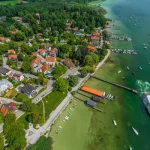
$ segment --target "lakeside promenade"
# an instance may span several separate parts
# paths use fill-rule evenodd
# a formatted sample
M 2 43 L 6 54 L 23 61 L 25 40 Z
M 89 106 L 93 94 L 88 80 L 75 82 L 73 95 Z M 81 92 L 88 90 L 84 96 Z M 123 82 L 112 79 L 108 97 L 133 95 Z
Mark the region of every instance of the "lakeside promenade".
M 49 132 L 51 128 L 51 125 L 53 125 L 55 121 L 67 106 L 73 97 L 69 92 L 67 96 L 64 100 L 63 100 L 57 108 L 50 114 L 49 118 L 44 125 L 39 128 L 40 129 L 34 129 L 31 125 L 29 128 L 26 132 L 27 144 L 28 147 L 31 144 L 37 143 L 35 142 L 41 137 L 39 136 L 45 135 L 43 134 L 47 131 Z M 78 90 L 86 81 L 90 78 L 91 74 L 89 74 L 84 78 L 83 78 L 79 81 L 78 85 L 71 89 L 74 91 Z M 108 52 L 104 59 L 98 64 L 94 72 L 93 74 L 92 72 L 92 75 L 103 65 L 109 56 L 110 54 L 110 50 L 108 50 Z M 32 132 L 32 135 L 29 133 Z

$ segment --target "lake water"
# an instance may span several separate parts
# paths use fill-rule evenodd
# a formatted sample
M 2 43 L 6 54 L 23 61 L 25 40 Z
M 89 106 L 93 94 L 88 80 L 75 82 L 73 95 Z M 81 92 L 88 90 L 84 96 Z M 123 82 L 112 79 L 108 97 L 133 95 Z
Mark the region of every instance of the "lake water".
M 96 105 L 106 113 L 100 113 L 88 108 L 88 110 L 84 104 L 78 104 L 76 109 L 73 112 L 73 113 L 68 121 L 64 123 L 63 120 L 65 116 L 70 111 L 71 103 L 67 108 L 62 114 L 56 122 L 52 128 L 51 135 L 54 141 L 53 146 L 54 150 L 70 150 L 70 149 L 74 150 L 78 149 L 79 150 L 125 150 L 129 149 L 130 144 L 134 150 L 150 150 L 150 118 L 146 112 L 140 96 L 142 92 L 150 91 L 150 65 L 147 63 L 150 62 L 150 28 L 150 1 L 146 0 L 107 0 L 100 3 L 108 12 L 107 16 L 115 21 L 111 25 L 111 31 L 113 35 L 117 34 L 121 34 L 132 38 L 132 43 L 124 42 L 113 40 L 111 41 L 112 47 L 117 48 L 128 48 L 136 49 L 139 54 L 135 56 L 131 55 L 115 54 L 111 53 L 111 62 L 106 64 L 97 71 L 95 75 L 111 81 L 113 81 L 132 88 L 138 90 L 139 94 L 137 95 L 102 82 L 94 79 L 90 79 L 85 85 L 110 93 L 116 96 L 116 100 L 112 102 L 106 101 L 106 105 L 100 104 Z M 139 136 L 135 135 L 131 128 L 132 126 L 136 128 L 139 132 Z M 60 124 L 63 128 L 59 134 L 54 133 Z M 117 127 L 114 127 L 112 121 L 113 117 L 117 123 Z M 147 49 L 143 49 L 143 44 L 148 44 Z M 137 69 L 140 65 L 144 69 L 142 70 Z M 86 99 L 86 97 L 83 97 L 78 94 L 76 95 L 81 98 Z M 126 79 L 126 83 L 122 79 L 123 75 Z M 134 77 L 131 72 L 135 72 L 136 74 Z M 119 74 L 117 73 L 119 70 L 123 71 Z M 129 66 L 129 70 L 125 67 Z M 134 48 L 133 45 L 137 46 Z

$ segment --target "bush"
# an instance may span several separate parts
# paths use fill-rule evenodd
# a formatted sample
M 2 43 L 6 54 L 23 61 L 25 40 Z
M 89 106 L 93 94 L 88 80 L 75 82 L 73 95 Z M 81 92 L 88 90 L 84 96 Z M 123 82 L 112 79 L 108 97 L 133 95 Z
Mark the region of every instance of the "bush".
M 72 91 L 72 89 L 69 85 L 68 90 L 68 91 Z

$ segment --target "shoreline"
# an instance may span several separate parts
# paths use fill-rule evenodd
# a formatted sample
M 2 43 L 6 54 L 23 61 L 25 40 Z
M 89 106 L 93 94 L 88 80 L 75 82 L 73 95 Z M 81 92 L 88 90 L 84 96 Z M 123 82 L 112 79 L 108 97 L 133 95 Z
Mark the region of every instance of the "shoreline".
M 45 135 L 45 134 L 48 130 L 48 135 L 50 131 L 52 125 L 56 123 L 55 122 L 61 114 L 66 108 L 72 99 L 73 97 L 69 92 L 67 96 L 64 100 L 63 100 L 55 110 L 51 113 L 49 118 L 44 125 L 37 130 L 35 128 L 34 132 L 35 131 L 34 135 L 28 136 L 27 139 L 27 146 L 30 146 L 28 145 L 33 144 L 37 142 L 40 137 L 40 136 Z M 81 79 L 77 86 L 74 89 L 75 91 L 79 89 L 83 84 L 87 82 L 90 77 L 91 74 L 88 74 L 85 78 Z M 93 74 L 103 65 L 104 65 L 105 62 L 108 58 L 110 54 L 110 50 L 106 50 L 108 51 L 107 54 L 101 62 L 99 62 L 99 63 L 93 73 Z M 43 130 L 44 127 L 44 132 Z

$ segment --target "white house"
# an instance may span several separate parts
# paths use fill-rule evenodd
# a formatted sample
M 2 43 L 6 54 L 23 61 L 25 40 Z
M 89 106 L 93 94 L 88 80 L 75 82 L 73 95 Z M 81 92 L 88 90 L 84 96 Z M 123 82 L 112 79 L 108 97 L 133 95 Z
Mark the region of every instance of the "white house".
M 13 84 L 6 79 L 2 79 L 1 81 L 0 79 L 0 95 L 4 93 L 7 89 L 9 89 L 13 88 Z

